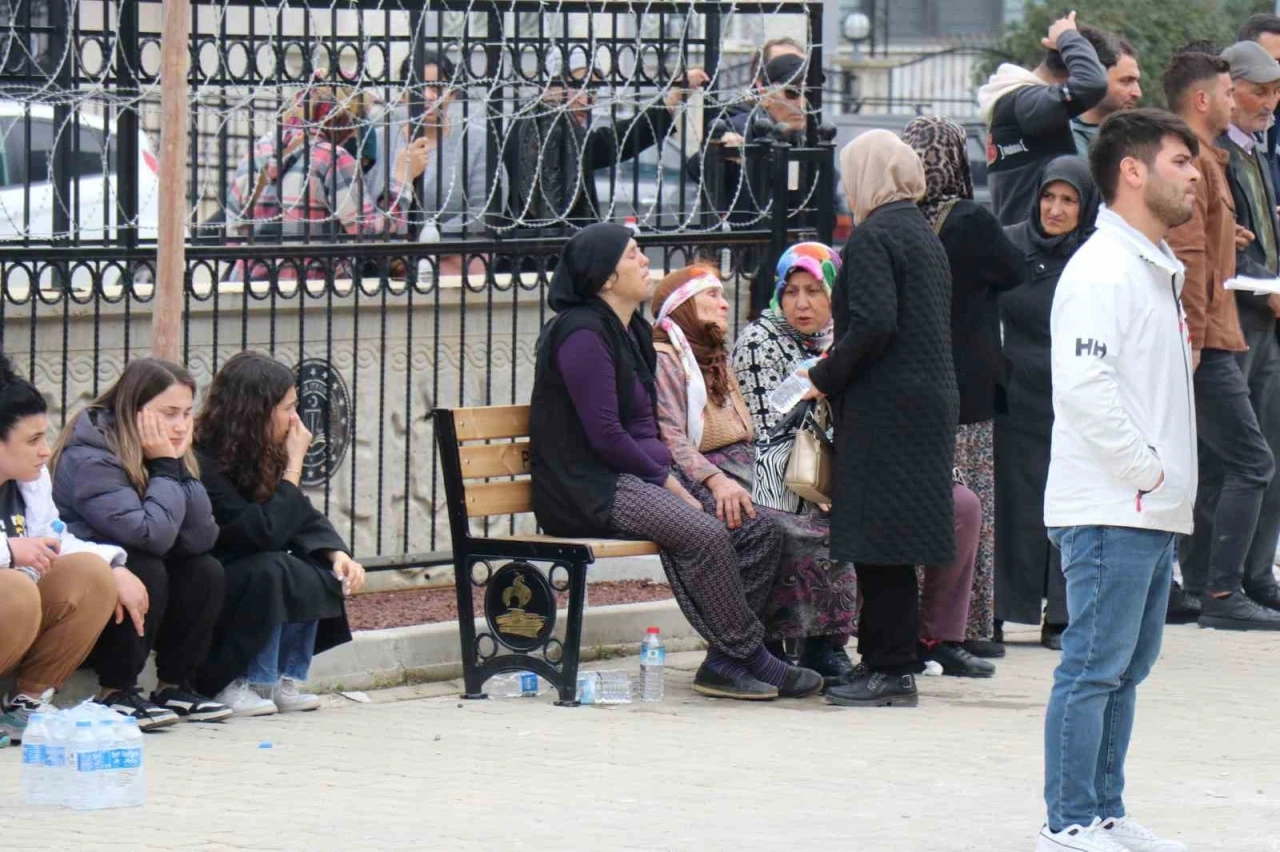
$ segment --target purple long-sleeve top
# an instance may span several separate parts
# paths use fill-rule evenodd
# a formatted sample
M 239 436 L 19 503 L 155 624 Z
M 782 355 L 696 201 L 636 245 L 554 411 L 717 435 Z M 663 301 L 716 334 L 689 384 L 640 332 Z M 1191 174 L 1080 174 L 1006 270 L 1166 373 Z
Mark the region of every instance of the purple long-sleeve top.
M 601 337 L 592 329 L 578 329 L 565 339 L 556 354 L 557 364 L 592 449 L 616 472 L 631 474 L 657 485 L 665 484 L 672 462 L 670 451 L 660 438 L 652 401 L 638 376 L 633 379 L 631 409 L 633 413 L 631 422 L 625 426 L 621 421 L 614 363 L 611 352 Z

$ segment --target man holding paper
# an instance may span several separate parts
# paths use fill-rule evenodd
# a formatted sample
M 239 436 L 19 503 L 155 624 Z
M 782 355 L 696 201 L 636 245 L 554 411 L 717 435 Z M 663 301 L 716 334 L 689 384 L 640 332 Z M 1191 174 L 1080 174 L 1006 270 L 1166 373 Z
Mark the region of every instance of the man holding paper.
M 1280 314 L 1280 296 L 1276 295 L 1280 224 L 1276 216 L 1276 194 L 1269 166 L 1254 138 L 1268 128 L 1280 96 L 1280 65 L 1259 43 L 1243 40 L 1223 51 L 1235 86 L 1231 125 L 1219 143 L 1229 154 L 1227 174 L 1237 222 L 1255 238 L 1244 248 L 1237 251 L 1235 280 L 1227 285 L 1237 289 L 1236 296 L 1240 324 L 1248 350 L 1237 355 L 1260 429 L 1273 455 L 1280 451 L 1280 344 L 1277 340 L 1277 318 Z M 1265 490 L 1253 538 L 1246 555 L 1241 585 L 1223 598 L 1228 590 L 1209 585 L 1206 592 L 1227 600 L 1234 599 L 1233 608 L 1247 609 L 1246 598 L 1272 611 L 1280 611 L 1280 593 L 1271 570 L 1277 539 L 1280 535 L 1280 480 L 1274 477 Z M 1251 618 L 1236 629 L 1280 629 Z M 1207 469 L 1206 488 L 1221 480 L 1221 474 Z M 1198 533 L 1205 524 L 1197 518 Z M 1211 535 L 1214 531 L 1203 528 L 1203 534 Z
M 1234 84 L 1227 59 L 1198 52 L 1176 53 L 1162 77 L 1168 104 L 1193 130 L 1201 143 L 1196 165 L 1200 174 L 1192 219 L 1170 230 L 1166 240 L 1187 270 L 1181 297 L 1192 351 L 1201 483 L 1197 495 L 1195 532 L 1181 541 L 1180 561 L 1188 595 L 1202 597 L 1200 624 L 1225 629 L 1280 629 L 1280 613 L 1259 605 L 1241 592 L 1245 559 L 1254 537 L 1263 497 L 1274 472 L 1274 457 L 1259 427 L 1239 358 L 1248 354 L 1234 295 L 1223 287 L 1236 273 L 1236 213 L 1225 170 L 1231 155 L 1214 143 L 1231 126 Z

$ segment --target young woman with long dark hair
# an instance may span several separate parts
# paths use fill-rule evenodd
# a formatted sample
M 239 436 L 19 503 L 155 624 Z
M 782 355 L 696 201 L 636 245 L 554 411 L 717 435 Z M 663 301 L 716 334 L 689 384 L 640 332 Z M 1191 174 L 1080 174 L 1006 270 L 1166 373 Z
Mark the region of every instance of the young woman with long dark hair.
M 299 418 L 294 373 L 273 358 L 248 351 L 231 358 L 215 375 L 196 425 L 196 453 L 220 531 L 215 550 L 227 573 L 227 595 L 211 652 L 197 683 L 239 714 L 261 715 L 290 710 L 314 710 L 320 705 L 317 697 L 299 690 L 298 685 L 307 678 L 312 655 L 351 639 L 343 597 L 363 585 L 364 572 L 328 519 L 315 508 L 300 488 L 303 462 L 312 437 Z

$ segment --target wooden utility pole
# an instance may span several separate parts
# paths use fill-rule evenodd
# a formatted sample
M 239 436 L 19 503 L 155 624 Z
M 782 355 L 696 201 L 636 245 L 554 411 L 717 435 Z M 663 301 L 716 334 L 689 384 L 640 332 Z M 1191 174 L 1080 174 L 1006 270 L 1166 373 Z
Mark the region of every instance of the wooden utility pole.
M 166 0 L 163 4 L 161 87 L 162 126 L 159 159 L 159 194 L 158 251 L 152 312 L 152 351 L 154 356 L 178 362 L 182 358 L 182 312 L 185 271 L 185 226 L 187 207 L 188 88 L 187 83 L 191 0 Z

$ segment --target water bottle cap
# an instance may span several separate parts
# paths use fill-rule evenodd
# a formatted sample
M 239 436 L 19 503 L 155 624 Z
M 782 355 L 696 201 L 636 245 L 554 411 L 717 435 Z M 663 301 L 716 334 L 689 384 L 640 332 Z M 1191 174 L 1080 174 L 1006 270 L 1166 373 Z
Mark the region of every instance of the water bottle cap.
M 647 630 L 647 634 L 654 634 L 656 635 L 660 633 L 659 627 L 649 627 Z
M 89 720 L 80 720 L 76 722 L 76 728 L 91 728 L 93 723 Z

